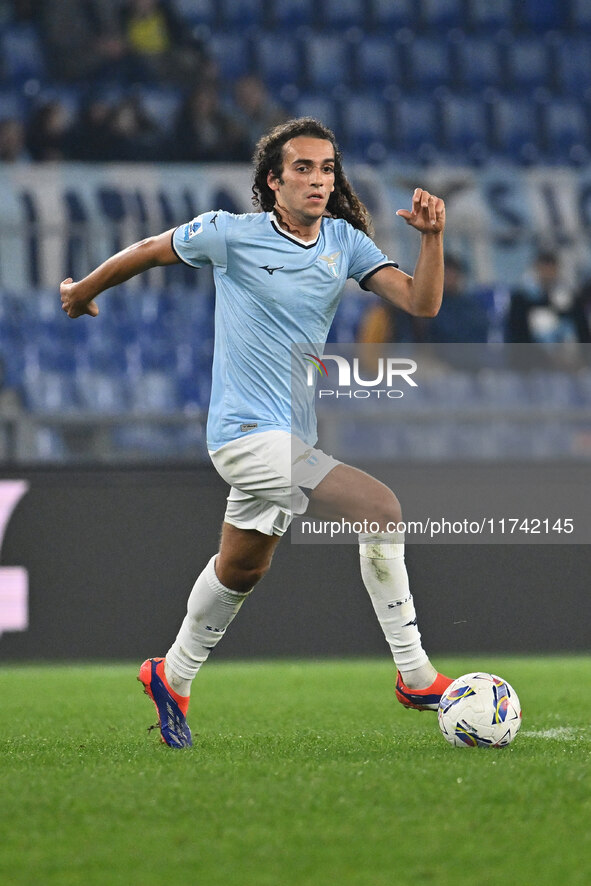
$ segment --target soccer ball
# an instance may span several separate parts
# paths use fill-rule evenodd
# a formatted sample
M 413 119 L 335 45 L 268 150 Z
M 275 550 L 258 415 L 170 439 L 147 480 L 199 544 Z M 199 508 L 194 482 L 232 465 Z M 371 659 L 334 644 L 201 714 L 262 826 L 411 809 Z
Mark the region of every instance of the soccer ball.
M 521 706 L 515 690 L 503 679 L 493 674 L 481 672 L 474 672 L 460 677 L 452 683 L 441 697 L 438 713 L 438 723 L 444 738 L 455 747 L 506 747 L 513 741 L 521 725 Z

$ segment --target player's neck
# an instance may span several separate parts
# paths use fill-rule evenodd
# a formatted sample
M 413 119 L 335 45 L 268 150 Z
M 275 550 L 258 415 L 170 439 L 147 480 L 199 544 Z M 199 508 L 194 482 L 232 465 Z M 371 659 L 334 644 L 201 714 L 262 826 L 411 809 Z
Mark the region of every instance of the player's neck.
M 279 226 L 288 233 L 304 241 L 311 241 L 316 239 L 319 233 L 322 221 L 322 217 L 313 220 L 309 223 L 305 220 L 296 217 L 285 208 L 276 205 L 274 211 L 275 218 Z

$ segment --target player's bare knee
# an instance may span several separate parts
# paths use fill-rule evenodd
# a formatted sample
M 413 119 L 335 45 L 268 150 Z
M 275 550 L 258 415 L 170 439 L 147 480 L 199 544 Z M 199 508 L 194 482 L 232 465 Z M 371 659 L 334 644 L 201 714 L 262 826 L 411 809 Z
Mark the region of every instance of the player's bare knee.
M 402 513 L 400 503 L 395 494 L 388 489 L 375 503 L 371 517 L 371 521 L 379 524 L 381 531 L 385 532 L 401 522 L 402 518 Z

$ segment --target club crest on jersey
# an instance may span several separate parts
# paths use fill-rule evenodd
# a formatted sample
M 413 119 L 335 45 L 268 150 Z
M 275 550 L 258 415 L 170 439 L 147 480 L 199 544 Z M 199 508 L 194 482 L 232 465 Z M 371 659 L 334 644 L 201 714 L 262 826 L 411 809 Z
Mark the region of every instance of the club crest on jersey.
M 323 255 L 319 256 L 319 259 L 327 263 L 327 267 L 331 274 L 337 279 L 339 275 L 337 260 L 341 253 L 342 252 L 338 251 L 327 256 Z
M 200 218 L 194 220 L 188 224 L 186 228 L 185 239 L 189 240 L 196 235 L 200 233 L 203 230 L 202 221 Z

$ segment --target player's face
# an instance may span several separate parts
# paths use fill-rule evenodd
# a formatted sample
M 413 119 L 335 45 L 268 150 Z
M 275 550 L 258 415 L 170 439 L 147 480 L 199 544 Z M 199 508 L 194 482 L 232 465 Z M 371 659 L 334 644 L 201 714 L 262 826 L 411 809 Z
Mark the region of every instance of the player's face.
M 305 136 L 299 136 L 288 141 L 283 147 L 283 171 L 280 179 L 268 174 L 268 186 L 275 191 L 275 200 L 279 208 L 287 212 L 290 218 L 295 221 L 309 226 L 318 221 L 325 211 L 330 195 L 334 188 L 335 153 L 331 141 Z

